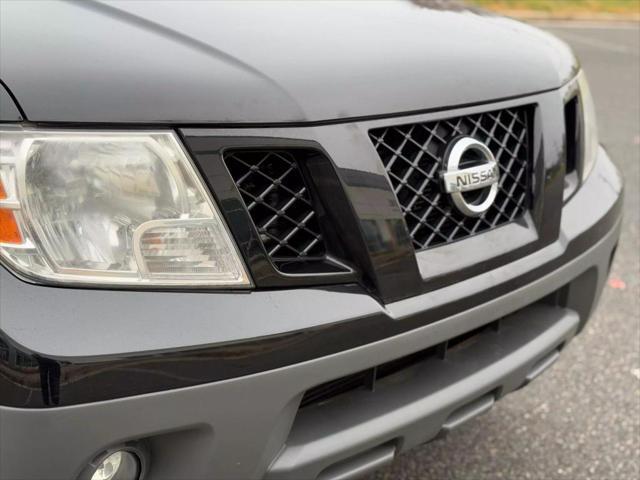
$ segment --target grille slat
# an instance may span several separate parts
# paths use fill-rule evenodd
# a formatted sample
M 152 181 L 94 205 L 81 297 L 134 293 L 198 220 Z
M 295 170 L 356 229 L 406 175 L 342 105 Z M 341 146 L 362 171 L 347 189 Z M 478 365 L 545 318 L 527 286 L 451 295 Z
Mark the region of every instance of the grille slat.
M 224 161 L 238 189 L 266 250 L 274 262 L 286 262 L 294 260 L 310 260 L 323 259 L 325 254 L 325 245 L 317 220 L 317 215 L 297 159 L 293 152 L 273 150 L 235 150 L 225 152 Z
M 468 237 L 511 222 L 521 217 L 529 206 L 531 167 L 529 140 L 529 120 L 531 105 L 434 121 L 373 129 L 368 133 L 384 165 L 399 203 L 416 250 L 424 250 Z M 499 166 L 500 178 L 498 193 L 492 207 L 479 217 L 467 217 L 456 209 L 443 191 L 441 173 L 445 168 L 444 157 L 447 146 L 456 138 L 462 136 L 471 136 L 486 144 L 494 155 Z

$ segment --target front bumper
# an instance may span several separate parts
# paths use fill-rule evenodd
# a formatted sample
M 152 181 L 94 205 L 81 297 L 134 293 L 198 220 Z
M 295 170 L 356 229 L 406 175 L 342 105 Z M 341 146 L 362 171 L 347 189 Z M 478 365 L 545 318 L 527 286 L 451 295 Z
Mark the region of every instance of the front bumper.
M 0 269 L 2 296 L 0 316 L 5 337 L 39 358 L 56 358 L 64 365 L 61 351 L 76 358 L 88 357 L 84 365 L 96 364 L 93 354 L 101 352 L 118 368 L 62 370 L 57 408 L 20 408 L 40 393 L 26 387 L 10 395 L 5 387 L 12 379 L 3 371 L 3 393 L 0 411 L 0 478 L 75 478 L 100 451 L 133 440 L 145 440 L 151 455 L 149 478 L 347 478 L 390 461 L 397 453 L 427 441 L 491 407 L 494 401 L 531 380 L 555 360 L 563 346 L 584 326 L 602 290 L 620 233 L 622 185 L 617 171 L 602 149 L 591 177 L 563 208 L 559 240 L 521 259 L 435 291 L 383 306 L 357 290 L 332 288 L 253 293 L 242 298 L 243 308 L 235 318 L 210 319 L 213 308 L 229 307 L 239 296 L 177 293 L 82 291 L 26 285 Z M 329 402 L 298 409 L 305 390 L 435 345 L 503 317 L 503 328 L 489 340 L 454 353 L 437 366 L 431 358 L 381 385 L 374 394 L 355 390 Z M 388 324 L 408 326 L 385 338 L 372 337 L 346 349 L 340 334 L 348 334 L 348 330 L 323 330 L 317 322 L 335 326 L 374 322 L 382 317 Z M 180 355 L 180 345 L 225 344 L 222 335 L 246 335 L 248 331 L 265 341 L 218 357 Z M 279 357 L 272 357 L 269 318 L 277 318 L 277 328 L 305 332 L 278 340 Z M 94 336 L 87 336 L 80 323 L 97 310 L 104 321 Z M 163 363 L 163 351 L 176 353 L 174 370 L 154 370 L 154 362 Z M 482 302 L 469 301 L 503 283 L 514 287 Z M 141 364 L 131 363 L 129 352 L 145 350 L 159 352 Z M 247 370 L 255 358 L 266 360 L 259 372 Z M 412 324 L 435 314 L 438 319 L 413 329 Z M 218 321 L 232 326 L 221 332 L 215 328 Z M 108 390 L 111 400 L 86 402 L 103 398 Z M 171 390 L 159 392 L 164 384 L 173 385 Z M 312 351 L 306 358 L 298 347 Z M 49 392 L 49 401 L 55 404 L 56 396 Z M 131 311 L 140 318 L 130 322 Z M 205 378 L 222 378 L 205 384 Z M 131 379 L 122 387 L 120 378 Z M 123 356 L 129 363 L 118 363 Z

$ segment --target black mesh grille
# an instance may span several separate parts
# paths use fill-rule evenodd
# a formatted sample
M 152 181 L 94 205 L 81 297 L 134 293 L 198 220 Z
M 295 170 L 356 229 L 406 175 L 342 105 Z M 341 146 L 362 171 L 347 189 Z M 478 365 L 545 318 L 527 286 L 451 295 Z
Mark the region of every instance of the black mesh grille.
M 309 192 L 294 152 L 269 150 L 237 150 L 226 152 L 224 156 L 225 162 L 258 231 L 265 248 L 273 261 L 280 262 L 301 259 L 319 259 L 325 255 L 325 247 Z
M 464 238 L 510 222 L 522 215 L 528 207 L 531 162 L 529 149 L 529 116 L 532 108 L 526 106 L 428 122 L 372 129 L 369 134 L 390 178 L 412 239 L 416 249 L 426 249 Z M 485 143 L 492 151 L 499 165 L 500 177 L 498 194 L 492 207 L 479 217 L 468 217 L 461 213 L 450 203 L 449 196 L 444 191 L 440 175 L 444 167 L 445 150 L 452 140 L 461 136 L 470 136 Z

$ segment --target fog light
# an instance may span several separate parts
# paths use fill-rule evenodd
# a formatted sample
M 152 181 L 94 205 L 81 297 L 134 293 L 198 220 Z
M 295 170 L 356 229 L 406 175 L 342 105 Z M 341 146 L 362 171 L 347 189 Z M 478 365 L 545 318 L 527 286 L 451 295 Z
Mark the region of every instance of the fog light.
M 91 480 L 136 480 L 139 478 L 140 468 L 139 461 L 135 455 L 127 451 L 121 450 L 110 454 L 103 459 L 92 475 Z

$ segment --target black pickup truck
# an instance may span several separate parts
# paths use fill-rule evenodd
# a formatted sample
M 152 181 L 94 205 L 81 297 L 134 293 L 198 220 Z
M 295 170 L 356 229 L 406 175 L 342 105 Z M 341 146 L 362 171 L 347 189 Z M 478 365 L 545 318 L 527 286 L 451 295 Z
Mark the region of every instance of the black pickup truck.
M 592 100 L 584 73 L 568 46 L 547 33 L 511 20 L 439 2 L 433 9 L 411 2 L 330 2 L 2 1 L 0 8 L 0 479 L 90 480 L 229 479 L 348 479 L 370 472 L 406 450 L 443 435 L 491 407 L 503 396 L 528 384 L 559 357 L 564 346 L 583 329 L 599 297 L 616 248 L 621 222 L 622 180 L 598 141 Z

